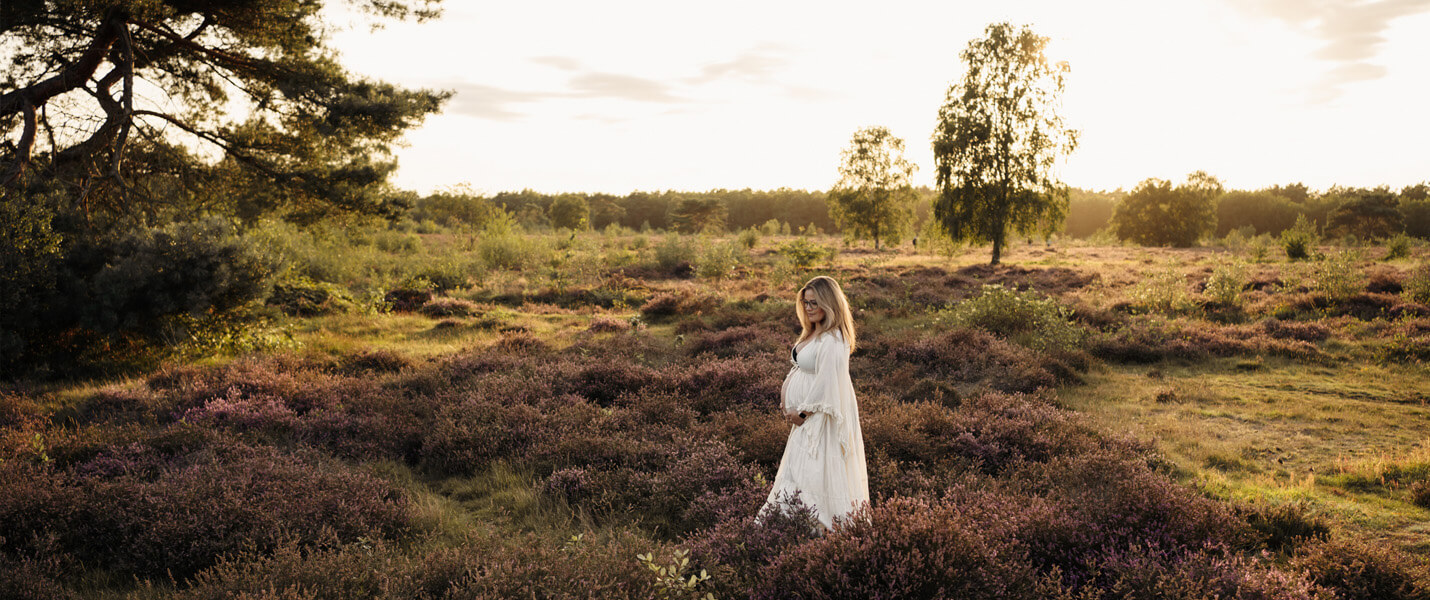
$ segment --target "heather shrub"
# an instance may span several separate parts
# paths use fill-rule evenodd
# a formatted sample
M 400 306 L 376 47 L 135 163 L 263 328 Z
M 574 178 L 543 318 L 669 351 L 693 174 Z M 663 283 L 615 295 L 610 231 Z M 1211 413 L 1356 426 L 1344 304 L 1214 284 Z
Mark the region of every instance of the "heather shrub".
M 1334 594 L 1318 587 L 1302 574 L 1290 574 L 1283 572 L 1264 559 L 1239 557 L 1213 548 L 1185 554 L 1167 554 L 1154 549 L 1132 548 L 1125 551 L 1111 551 L 1099 557 L 1094 563 L 1091 580 L 1077 597 L 1118 598 L 1129 600 L 1199 600 L 1211 598 L 1234 600 L 1334 600 Z
M 1082 329 L 1069 322 L 1070 312 L 1052 299 L 1031 291 L 1021 292 L 999 285 L 984 285 L 978 295 L 954 305 L 948 312 L 949 321 L 959 326 L 980 328 L 1033 349 L 1065 351 L 1078 347 L 1083 334 Z
M 1335 539 L 1303 547 L 1292 560 L 1292 567 L 1305 571 L 1318 584 L 1335 592 L 1337 598 L 1344 600 L 1422 600 L 1430 598 L 1430 573 L 1424 559 L 1410 555 L 1391 546 L 1347 539 Z
M 656 371 L 639 364 L 622 361 L 603 361 L 587 364 L 570 379 L 570 390 L 601 406 L 610 406 L 622 395 L 638 391 L 653 384 L 658 380 Z
M 407 502 L 399 492 L 374 477 L 311 454 L 287 455 L 270 448 L 233 445 L 179 457 L 173 465 L 132 474 L 118 464 L 99 469 L 79 465 L 71 473 L 44 473 L 7 463 L 0 466 L 0 527 L 10 551 L 36 540 L 55 539 L 62 551 L 91 566 L 139 576 L 184 578 L 215 563 L 222 554 L 244 550 L 267 552 L 286 540 L 296 540 L 305 546 L 396 535 L 407 528 Z
M 658 318 L 694 314 L 716 309 L 723 303 L 723 299 L 718 296 L 698 293 L 687 289 L 675 291 L 658 293 L 651 297 L 641 308 L 641 314 L 648 318 Z
M 536 437 L 542 436 L 542 414 L 535 406 L 521 403 L 508 404 L 492 399 L 474 397 L 441 408 L 425 433 L 421 448 L 421 463 L 424 469 L 435 474 L 451 475 L 468 474 L 484 469 L 492 460 L 525 454 Z
M 758 515 L 752 513 L 721 521 L 710 527 L 697 531 L 685 538 L 696 564 L 710 573 L 717 597 L 731 598 L 748 596 L 761 579 L 761 571 L 786 551 L 816 538 L 818 522 L 813 509 L 806 506 L 796 497 L 782 503 L 782 510 L 774 510 Z
M 414 288 L 400 287 L 387 291 L 384 297 L 384 301 L 391 310 L 397 312 L 413 312 L 419 310 L 432 299 L 432 292 L 425 288 Z
M 477 316 L 482 314 L 481 310 L 475 303 L 466 300 L 451 298 L 435 298 L 427 302 L 420 307 L 419 312 L 426 316 L 434 318 L 459 317 Z
M 400 372 L 413 367 L 412 361 L 405 356 L 395 351 L 383 349 L 355 353 L 342 356 L 335 367 L 337 373 L 350 376 L 360 376 L 393 373 Z
M 666 383 L 674 391 L 691 399 L 691 407 L 703 415 L 736 408 L 774 409 L 778 403 L 780 386 L 789 364 L 758 359 L 742 358 L 730 358 L 696 361 L 685 364 L 673 364 L 664 369 Z
M 1274 317 L 1269 317 L 1257 323 L 1257 327 L 1266 335 L 1278 339 L 1287 339 L 1311 342 L 1320 342 L 1329 338 L 1330 330 L 1325 325 L 1315 322 L 1306 322 L 1284 321 L 1279 320 Z
M 895 360 L 919 366 L 921 374 L 964 384 L 1006 392 L 1031 392 L 1040 388 L 1056 386 L 1059 372 L 1071 376 L 1073 370 L 1059 363 L 1059 356 L 1049 353 L 1039 353 L 997 338 L 981 329 L 955 328 L 931 338 L 916 339 L 894 345 L 890 348 L 870 348 L 872 356 L 886 353 Z
M 1330 534 L 1330 525 L 1325 519 L 1308 514 L 1308 508 L 1302 503 L 1285 503 L 1275 504 L 1259 502 L 1237 506 L 1237 512 L 1260 538 L 1259 545 L 1276 552 L 1289 552 L 1304 544 L 1320 540 L 1327 540 Z
M 784 550 L 761 574 L 750 595 L 755 598 L 1038 598 L 1038 573 L 1013 541 L 1014 523 L 985 514 L 973 516 L 959 503 L 910 498 L 892 498 L 851 517 L 826 536 Z
M 0 551 L 0 596 L 9 600 L 78 600 L 81 596 L 63 584 L 66 572 L 75 568 L 75 565 L 68 565 L 55 554 L 46 552 L 41 558 L 11 557 Z
M 742 357 L 757 357 L 774 360 L 785 354 L 784 350 L 792 345 L 792 337 L 782 332 L 773 331 L 769 326 L 749 325 L 732 327 L 710 332 L 703 332 L 686 341 L 685 350 L 691 356 L 706 354 L 721 358 Z
M 1413 482 L 1410 486 L 1410 499 L 1412 504 L 1424 508 L 1430 508 L 1430 481 L 1422 480 Z
M 314 550 L 292 541 L 286 541 L 268 553 L 247 552 L 223 557 L 212 567 L 196 574 L 183 589 L 172 595 L 175 600 L 226 600 L 234 598 L 297 598 L 320 600 L 436 598 L 448 593 L 464 579 L 480 570 L 482 556 L 463 551 L 467 548 L 439 549 L 408 553 L 385 541 L 365 539 L 329 548 Z

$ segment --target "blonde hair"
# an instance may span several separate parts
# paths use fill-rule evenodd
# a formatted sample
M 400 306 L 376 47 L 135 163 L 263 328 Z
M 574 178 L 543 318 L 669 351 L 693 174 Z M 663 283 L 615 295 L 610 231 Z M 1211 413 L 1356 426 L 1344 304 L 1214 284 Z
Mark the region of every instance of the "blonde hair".
M 827 276 L 816 276 L 797 291 L 796 308 L 802 329 L 798 343 L 828 331 L 838 329 L 842 335 L 851 353 L 855 350 L 855 331 L 849 304 L 839 284 L 833 279 Z M 806 291 L 813 291 L 816 303 L 823 309 L 824 317 L 817 329 L 810 323 L 803 303 Z

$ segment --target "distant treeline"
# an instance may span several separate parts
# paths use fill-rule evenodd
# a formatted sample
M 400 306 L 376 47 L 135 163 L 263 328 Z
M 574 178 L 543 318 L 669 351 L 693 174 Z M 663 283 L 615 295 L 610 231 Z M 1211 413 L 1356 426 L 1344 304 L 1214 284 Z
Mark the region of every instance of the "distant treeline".
M 546 194 L 528 190 L 486 196 L 452 191 L 440 192 L 418 199 L 408 217 L 419 222 L 425 221 L 447 227 L 481 227 L 502 207 L 525 228 L 537 230 L 561 227 L 603 229 L 614 224 L 635 230 L 645 229 L 696 232 L 703 230 L 734 231 L 764 226 L 772 220 L 798 231 L 811 225 L 825 232 L 839 232 L 827 206 L 827 192 L 781 188 L 774 190 L 736 190 L 633 192 L 623 196 L 600 193 Z M 1248 228 L 1254 233 L 1276 235 L 1292 226 L 1300 214 L 1324 227 L 1332 213 L 1344 204 L 1371 197 L 1388 198 L 1399 208 L 1406 235 L 1430 239 L 1430 185 L 1423 183 L 1406 187 L 1396 192 L 1385 186 L 1374 188 L 1333 187 L 1320 193 L 1299 183 L 1253 191 L 1229 190 L 1216 199 L 1217 237 Z M 1087 238 L 1108 227 L 1116 206 L 1128 194 L 1123 191 L 1095 191 L 1071 188 L 1068 215 L 1060 233 L 1075 238 Z M 933 190 L 920 187 L 916 218 L 920 224 L 929 217 Z

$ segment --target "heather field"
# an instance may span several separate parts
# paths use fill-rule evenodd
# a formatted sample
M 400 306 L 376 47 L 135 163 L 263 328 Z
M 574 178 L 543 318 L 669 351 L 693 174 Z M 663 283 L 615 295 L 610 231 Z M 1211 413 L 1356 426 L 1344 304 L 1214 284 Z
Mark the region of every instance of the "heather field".
M 1430 247 L 1320 246 L 1305 260 L 1290 260 L 1267 239 L 1230 239 L 1181 251 L 1083 242 L 1013 245 L 998 266 L 988 266 L 986 247 L 872 250 L 825 236 L 748 231 L 733 237 L 664 236 L 614 228 L 595 233 L 486 236 L 380 230 L 322 236 L 275 225 L 263 234 L 286 270 L 252 327 L 213 332 L 164 357 L 134 357 L 99 377 L 19 384 L 0 390 L 0 597 L 133 599 L 486 598 L 1244 598 L 1430 598 Z M 789 430 L 774 412 L 794 335 L 794 290 L 816 273 L 838 278 L 856 310 L 860 349 L 850 358 L 868 454 L 872 507 L 823 537 L 810 534 L 810 515 L 790 514 L 755 523 Z

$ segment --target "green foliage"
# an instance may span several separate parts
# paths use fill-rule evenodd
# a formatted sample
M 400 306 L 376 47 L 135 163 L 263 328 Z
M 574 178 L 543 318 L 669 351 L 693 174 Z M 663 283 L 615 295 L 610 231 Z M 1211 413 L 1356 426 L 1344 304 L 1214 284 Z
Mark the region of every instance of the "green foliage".
M 760 240 L 761 230 L 751 227 L 742 230 L 738 237 L 738 243 L 747 251 L 753 250 Z
M 696 250 L 692 239 L 672 233 L 666 236 L 654 248 L 654 256 L 657 267 L 663 270 L 672 270 L 683 264 L 688 264 L 695 260 Z
M 408 213 L 411 218 L 419 222 L 426 221 L 437 223 L 450 228 L 466 228 L 480 230 L 502 210 L 489 199 L 481 197 L 469 190 L 459 188 L 451 190 L 438 192 L 417 200 L 412 210 Z
M 1402 196 L 1400 206 L 1406 234 L 1421 239 L 1430 239 L 1430 200 L 1420 199 L 1409 199 Z
M 1407 299 L 1414 302 L 1430 305 L 1430 263 L 1422 263 L 1411 271 L 1403 284 L 1402 295 Z
M 1076 238 L 1088 238 L 1100 230 L 1108 226 L 1116 206 L 1125 194 L 1114 194 L 1103 192 L 1091 192 L 1071 187 L 1069 191 L 1069 202 L 1067 216 L 1061 229 L 1065 235 Z
M 585 230 L 590 228 L 590 207 L 585 197 L 575 194 L 563 194 L 553 201 L 548 211 L 552 226 L 559 229 Z
M 1009 231 L 1026 234 L 1054 232 L 1068 212 L 1068 190 L 1055 177 L 1052 169 L 1057 158 L 1076 149 L 1077 133 L 1066 127 L 1057 111 L 1068 63 L 1051 63 L 1044 52 L 1049 40 L 1026 27 L 1016 28 L 1006 22 L 988 25 L 983 38 L 972 40 L 960 56 L 969 67 L 963 78 L 950 87 L 940 111 L 933 143 L 938 196 L 933 205 L 934 214 L 953 240 L 993 243 L 991 263 L 998 264 Z
M 739 263 L 741 254 L 739 248 L 733 243 L 710 242 L 702 245 L 702 246 L 692 265 L 697 275 L 704 278 L 720 280 L 730 275 Z
M 714 594 L 701 591 L 714 584 L 709 583 L 710 577 L 704 568 L 697 574 L 692 573 L 687 576 L 690 567 L 689 550 L 678 549 L 673 551 L 669 563 L 661 564 L 653 553 L 643 553 L 636 556 L 638 562 L 652 573 L 655 579 L 655 597 L 662 599 L 679 599 L 692 598 L 698 600 L 714 600 Z
M 1019 291 L 999 285 L 984 285 L 978 295 L 958 303 L 950 308 L 946 313 L 951 323 L 962 326 L 980 328 L 1030 348 L 1042 351 L 1065 351 L 1077 348 L 1085 335 L 1085 330 L 1070 321 L 1071 311 L 1061 305 L 1055 300 L 1032 291 Z
M 1213 270 L 1206 283 L 1205 294 L 1211 300 L 1224 306 L 1241 306 L 1241 294 L 1248 282 L 1245 264 L 1232 260 L 1228 260 L 1219 263 Z
M 787 231 L 788 228 L 786 224 L 782 229 L 782 223 L 777 219 L 771 218 L 759 226 L 759 232 L 766 236 L 773 236 L 778 235 L 783 231 Z
M 1330 299 L 1337 301 L 1344 300 L 1365 289 L 1362 275 L 1357 267 L 1357 263 L 1360 257 L 1358 252 L 1351 250 L 1341 250 L 1325 255 L 1313 264 L 1313 289 Z
M 1223 190 L 1220 182 L 1204 172 L 1199 171 L 1189 175 L 1185 183 L 1174 188 L 1168 180 L 1150 179 L 1142 181 L 1117 208 L 1112 217 L 1113 230 L 1119 238 L 1148 246 L 1191 247 L 1202 237 L 1212 232 L 1216 225 L 1215 202 Z
M 1191 305 L 1185 277 L 1176 269 L 1168 268 L 1155 271 L 1143 277 L 1129 293 L 1129 300 L 1136 309 L 1143 312 L 1154 312 L 1166 314 L 1174 314 L 1187 310 Z
M 822 259 L 830 255 L 829 249 L 821 246 L 804 237 L 800 237 L 780 245 L 777 250 L 782 255 L 788 258 L 797 269 L 809 269 Z
M 1309 258 L 1313 246 L 1319 242 L 1319 236 L 1314 223 L 1309 220 L 1303 214 L 1298 216 L 1293 226 L 1280 234 L 1280 243 L 1287 256 L 1288 260 L 1304 260 Z
M 1328 235 L 1353 235 L 1366 239 L 1384 239 L 1403 231 L 1405 227 L 1404 218 L 1399 209 L 1399 202 L 1395 194 L 1384 186 L 1373 189 L 1338 190 L 1338 195 L 1346 198 L 1328 217 L 1326 231 Z
M 725 230 L 728 213 L 724 202 L 716 198 L 690 198 L 681 201 L 673 214 L 676 228 L 679 232 L 687 234 L 708 233 L 719 233 Z
M 913 202 L 917 197 L 911 179 L 915 166 L 903 157 L 904 142 L 884 127 L 866 127 L 855 132 L 848 147 L 841 154 L 840 179 L 828 194 L 830 213 L 847 238 L 857 240 L 872 239 L 877 250 L 881 241 L 897 245 L 910 228 L 913 220 Z
M 7 183 L 62 181 L 68 202 L 111 226 L 140 211 L 186 221 L 215 211 L 246 220 L 277 212 L 308 223 L 328 214 L 354 212 L 394 215 L 413 199 L 388 189 L 387 178 L 396 169 L 391 150 L 401 134 L 438 110 L 450 93 L 405 89 L 349 74 L 334 59 L 323 1 L 257 0 L 240 4 L 215 0 L 175 3 L 62 1 L 6 4 L 6 24 L 0 28 L 0 47 L 15 48 L 0 79 L 0 112 L 4 142 L 0 147 L 0 178 Z M 371 15 L 387 20 L 432 16 L 435 3 L 429 0 L 365 2 Z
M 1393 260 L 1401 258 L 1405 258 L 1409 256 L 1412 242 L 1411 238 L 1402 232 L 1391 237 L 1386 243 L 1387 252 L 1383 260 Z
M 1300 212 L 1298 205 L 1285 197 L 1267 190 L 1251 191 L 1231 190 L 1222 195 L 1216 202 L 1217 235 L 1224 235 L 1235 229 L 1250 227 L 1255 233 L 1277 235 L 1291 226 Z

